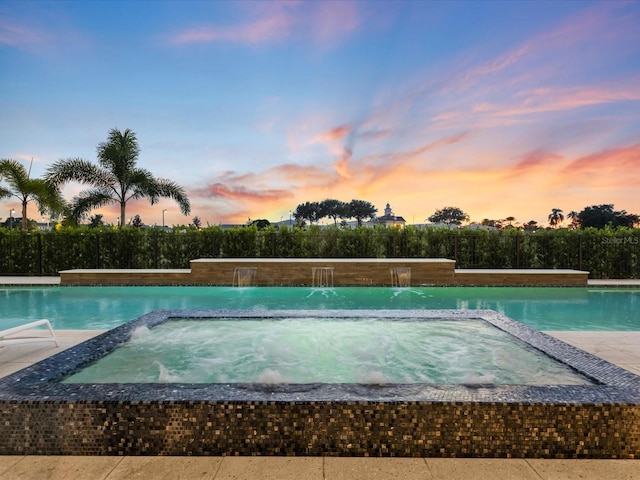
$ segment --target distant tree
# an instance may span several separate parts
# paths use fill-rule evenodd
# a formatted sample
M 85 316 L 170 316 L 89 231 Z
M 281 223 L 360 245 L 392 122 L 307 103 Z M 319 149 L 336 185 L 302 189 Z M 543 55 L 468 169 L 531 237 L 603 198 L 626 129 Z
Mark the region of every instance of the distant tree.
M 481 225 L 494 228 L 501 229 L 503 226 L 502 220 L 495 220 L 486 218 L 482 220 Z
M 504 221 L 509 222 L 508 226 L 512 227 L 512 222 L 515 221 L 515 217 L 511 216 L 504 218 Z
M 624 210 L 618 211 L 614 211 L 614 204 L 601 204 L 587 207 L 578 213 L 577 219 L 581 228 L 593 227 L 594 228 L 603 228 L 609 225 L 613 227 L 623 226 L 626 227 L 632 227 L 637 224 L 639 219 L 638 215 L 628 213 Z
M 195 228 L 201 228 L 202 223 L 200 218 L 197 216 L 196 216 L 192 219 L 192 223 Z
M 131 220 L 130 225 L 131 226 L 135 228 L 140 228 L 144 227 L 144 224 L 141 219 L 140 215 L 136 214 Z
M 347 214 L 347 204 L 339 200 L 333 199 L 325 199 L 319 203 L 319 212 L 318 219 L 326 217 L 332 218 L 334 221 L 334 225 L 337 225 L 337 218 L 344 218 Z
M 318 202 L 306 202 L 303 204 L 299 204 L 293 214 L 296 221 L 299 225 L 303 225 L 304 220 L 308 220 L 310 224 L 316 222 L 320 219 L 319 217 L 320 207 Z
M 567 218 L 571 220 L 571 226 L 572 228 L 576 228 L 580 225 L 579 224 L 578 212 L 574 211 L 570 211 L 567 215 Z
M 306 222 L 304 218 L 300 216 L 297 212 L 294 212 L 293 214 L 293 218 L 295 221 L 295 225 L 298 227 L 304 227 L 306 226 Z
M 548 219 L 549 223 L 552 227 L 554 227 L 560 224 L 564 220 L 563 209 L 553 208 L 551 213 L 548 215 Z
M 80 219 L 72 214 L 73 212 L 70 206 L 68 206 L 62 219 L 59 223 L 60 227 L 78 227 L 80 224 Z M 56 230 L 59 228 L 56 226 Z
M 74 181 L 91 186 L 74 199 L 73 210 L 76 217 L 96 208 L 115 203 L 120 204 L 120 226 L 124 226 L 126 221 L 126 203 L 133 199 L 148 198 L 152 206 L 161 198 L 173 198 L 178 204 L 183 214 L 188 215 L 190 211 L 189 199 L 181 186 L 169 180 L 154 177 L 150 171 L 137 167 L 139 151 L 137 138 L 134 132 L 128 129 L 122 132 L 113 128 L 109 133 L 107 141 L 99 144 L 97 148 L 98 165 L 79 158 L 60 160 L 47 169 L 46 180 L 55 186 L 59 187 L 71 181 Z
M 538 225 L 536 221 L 532 220 L 531 220 L 525 224 L 524 225 L 524 230 L 530 232 L 534 231 L 538 229 Z
M 103 227 L 104 225 L 103 219 L 103 215 L 101 214 L 97 214 L 95 215 L 90 217 L 89 220 L 89 228 L 96 228 Z
M 444 207 L 444 208 L 436 210 L 436 212 L 428 218 L 429 221 L 435 223 L 444 223 L 447 225 L 460 225 L 464 221 L 469 221 L 469 216 L 458 207 Z
M 363 220 L 371 219 L 375 217 L 377 210 L 374 205 L 367 201 L 354 199 L 346 206 L 347 212 L 347 218 L 353 218 L 357 221 L 357 225 L 361 227 Z
M 253 220 L 250 225 L 254 225 L 260 230 L 268 227 L 269 225 L 270 227 L 270 223 L 268 220 L 264 219 L 259 219 L 257 220 Z
M 54 213 L 58 213 L 64 210 L 66 205 L 59 189 L 53 184 L 42 179 L 34 179 L 30 177 L 31 169 L 31 163 L 28 170 L 18 161 L 11 159 L 2 159 L 0 162 L 0 179 L 8 184 L 8 188 L 0 185 L 0 198 L 4 198 L 15 197 L 20 201 L 22 209 L 21 222 L 22 228 L 26 230 L 28 227 L 27 207 L 30 202 L 35 201 L 41 214 L 45 214 L 48 211 Z

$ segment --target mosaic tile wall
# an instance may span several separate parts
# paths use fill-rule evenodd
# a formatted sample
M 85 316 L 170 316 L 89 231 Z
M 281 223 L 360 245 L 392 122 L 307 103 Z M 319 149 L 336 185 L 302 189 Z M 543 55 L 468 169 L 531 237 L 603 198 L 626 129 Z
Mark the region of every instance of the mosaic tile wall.
M 170 318 L 204 318 L 306 316 L 310 312 L 168 311 L 151 313 L 8 377 L 0 380 L 0 454 L 85 455 L 304 455 L 577 458 L 640 458 L 640 377 L 491 311 L 389 311 L 383 313 L 390 318 L 481 318 L 591 378 L 594 384 L 533 386 L 519 385 L 367 385 L 327 384 L 267 386 L 234 384 L 63 384 L 58 381 L 121 344 L 138 326 L 152 327 Z M 316 317 L 381 315 L 381 311 L 314 311 Z
M 321 455 L 344 456 L 596 458 L 638 458 L 640 450 L 640 407 L 620 405 L 550 405 L 449 403 L 283 402 L 166 402 L 118 402 L 22 402 L 2 405 L 0 454 L 85 455 Z

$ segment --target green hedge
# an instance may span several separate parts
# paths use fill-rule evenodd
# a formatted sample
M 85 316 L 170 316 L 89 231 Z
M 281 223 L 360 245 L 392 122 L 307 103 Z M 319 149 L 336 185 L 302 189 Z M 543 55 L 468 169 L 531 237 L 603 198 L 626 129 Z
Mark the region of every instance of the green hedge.
M 0 275 L 55 275 L 59 270 L 82 268 L 189 268 L 189 261 L 196 258 L 233 257 L 294 258 L 447 258 L 456 260 L 457 268 L 570 268 L 590 271 L 590 278 L 640 278 L 640 229 L 619 228 L 572 230 L 541 230 L 531 233 L 515 229 L 496 231 L 461 229 L 457 230 L 406 228 L 402 230 L 364 227 L 350 229 L 310 227 L 306 229 L 269 227 L 261 230 L 251 226 L 224 230 L 218 227 L 170 232 L 130 228 L 120 230 L 80 228 L 38 233 L 0 229 Z

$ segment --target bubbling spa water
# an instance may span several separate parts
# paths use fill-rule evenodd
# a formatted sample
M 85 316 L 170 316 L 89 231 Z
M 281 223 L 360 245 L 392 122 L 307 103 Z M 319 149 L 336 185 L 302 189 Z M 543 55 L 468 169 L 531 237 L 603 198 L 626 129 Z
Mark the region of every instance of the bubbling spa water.
M 581 385 L 591 383 L 585 377 L 497 328 L 479 319 L 433 319 L 426 321 L 411 319 L 284 317 L 276 319 L 245 318 L 191 319 L 172 319 L 152 328 L 140 327 L 133 331 L 129 340 L 104 357 L 67 378 L 63 383 L 120 383 L 307 384 L 472 384 Z

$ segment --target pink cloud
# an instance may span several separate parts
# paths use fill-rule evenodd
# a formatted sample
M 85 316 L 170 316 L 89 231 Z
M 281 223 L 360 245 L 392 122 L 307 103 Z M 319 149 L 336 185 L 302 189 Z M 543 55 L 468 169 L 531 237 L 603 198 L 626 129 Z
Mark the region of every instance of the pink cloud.
M 634 82 L 630 86 L 620 85 L 613 85 L 597 87 L 544 88 L 540 88 L 523 93 L 524 99 L 519 106 L 498 111 L 498 115 L 522 115 L 565 110 L 571 110 L 584 107 L 619 102 L 640 101 L 640 84 Z
M 565 161 L 562 157 L 554 153 L 548 152 L 542 149 L 538 149 L 524 154 L 516 164 L 510 166 L 505 173 L 504 180 L 509 181 L 515 177 L 523 175 L 529 175 L 542 170 L 548 172 L 553 170 L 558 167 L 558 163 Z
M 640 144 L 635 144 L 631 146 L 609 149 L 576 159 L 568 164 L 564 169 L 565 175 L 570 175 L 574 178 L 597 177 L 603 180 L 608 179 L 617 182 L 621 185 L 637 185 L 640 180 Z
M 196 27 L 181 33 L 172 37 L 171 41 L 178 44 L 197 43 L 205 43 L 219 41 L 227 41 L 237 43 L 253 44 L 280 41 L 289 36 L 292 25 L 294 21 L 289 15 L 280 12 L 270 16 L 243 24 L 230 27 L 221 27 L 212 25 Z
M 279 42 L 293 36 L 297 38 L 306 39 L 321 45 L 332 45 L 355 29 L 361 24 L 359 11 L 355 2 L 270 2 L 259 5 L 247 13 L 252 19 L 232 25 L 217 25 L 211 24 L 192 27 L 170 37 L 169 42 L 175 44 L 207 43 L 222 41 L 244 44 L 261 44 Z
M 609 54 L 609 47 L 614 44 L 616 49 L 633 49 L 640 39 L 640 31 L 637 27 L 638 17 L 632 13 L 625 12 L 624 2 L 600 2 L 533 36 L 529 39 L 502 53 L 473 65 L 462 66 L 438 84 L 425 85 L 420 93 L 432 92 L 435 88 L 444 92 L 453 93 L 479 88 L 491 79 L 495 92 L 498 88 L 503 94 L 506 87 L 515 88 L 527 81 L 542 84 L 546 79 L 555 77 L 559 70 L 566 70 L 574 64 L 582 62 L 591 62 L 600 55 Z
M 325 44 L 330 44 L 354 30 L 360 25 L 361 21 L 359 13 L 355 2 L 317 2 L 315 11 L 311 16 L 307 17 L 305 23 L 309 25 L 312 38 L 316 43 Z
M 45 44 L 50 41 L 50 35 L 42 30 L 29 27 L 25 25 L 13 22 L 6 18 L 0 20 L 0 44 L 2 44 L 14 47 L 26 47 Z
M 292 197 L 288 191 L 275 189 L 261 190 L 252 190 L 245 187 L 239 186 L 230 187 L 221 183 L 216 183 L 193 191 L 198 197 L 208 197 L 212 198 L 219 197 L 242 201 L 249 200 L 280 200 Z

